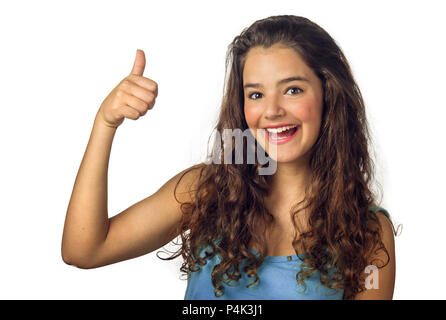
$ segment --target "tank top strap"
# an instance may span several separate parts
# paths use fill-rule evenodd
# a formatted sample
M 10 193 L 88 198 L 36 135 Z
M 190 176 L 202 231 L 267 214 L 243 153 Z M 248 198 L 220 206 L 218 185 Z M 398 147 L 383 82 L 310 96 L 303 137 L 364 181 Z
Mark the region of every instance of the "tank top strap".
M 387 210 L 381 207 L 376 205 L 377 204 L 373 204 L 369 206 L 369 210 L 373 211 L 375 214 L 379 211 L 384 213 L 386 217 L 390 220 L 390 215 Z

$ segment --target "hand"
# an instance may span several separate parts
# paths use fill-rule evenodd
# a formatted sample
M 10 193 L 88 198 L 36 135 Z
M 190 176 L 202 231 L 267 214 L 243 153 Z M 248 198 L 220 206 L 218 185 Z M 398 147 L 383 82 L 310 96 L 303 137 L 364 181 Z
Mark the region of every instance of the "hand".
M 136 55 L 133 67 L 131 73 L 118 84 L 103 101 L 97 113 L 97 118 L 109 127 L 116 128 L 121 125 L 125 118 L 136 120 L 145 115 L 148 109 L 153 109 L 158 92 L 158 86 L 156 82 L 148 78 L 142 77 L 145 67 L 146 61 L 144 51 L 138 49 Z

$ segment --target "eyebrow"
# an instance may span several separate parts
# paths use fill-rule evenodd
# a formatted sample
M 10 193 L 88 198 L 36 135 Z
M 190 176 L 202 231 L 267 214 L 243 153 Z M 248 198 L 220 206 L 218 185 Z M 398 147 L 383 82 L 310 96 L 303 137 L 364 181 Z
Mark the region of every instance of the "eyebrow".
M 307 78 L 299 76 L 292 76 L 278 81 L 276 84 L 277 85 L 278 85 L 293 81 L 302 81 L 309 82 L 309 80 Z M 261 84 L 257 83 L 248 83 L 244 85 L 243 88 L 256 88 L 263 87 Z

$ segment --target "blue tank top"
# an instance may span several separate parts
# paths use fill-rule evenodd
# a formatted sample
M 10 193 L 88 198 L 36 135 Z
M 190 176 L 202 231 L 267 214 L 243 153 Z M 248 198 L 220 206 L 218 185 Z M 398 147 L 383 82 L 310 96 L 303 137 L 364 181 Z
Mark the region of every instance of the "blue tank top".
M 211 273 L 215 265 L 221 262 L 221 258 L 217 253 L 210 259 L 206 260 L 206 264 L 200 267 L 199 271 L 191 273 L 188 279 L 184 300 L 189 300 L 343 300 L 344 289 L 335 290 L 322 285 L 320 281 L 320 272 L 316 271 L 309 279 L 304 280 L 306 287 L 298 283 L 296 279 L 296 275 L 299 270 L 303 260 L 304 254 L 283 256 L 266 256 L 261 266 L 258 268 L 257 273 L 260 279 L 258 284 L 247 288 L 246 286 L 254 281 L 255 278 L 249 278 L 244 272 L 240 272 L 242 277 L 236 282 L 231 282 L 231 286 L 223 282 L 224 290 L 224 294 L 220 297 L 216 297 L 214 293 L 214 288 L 211 281 Z M 381 211 L 390 219 L 389 213 L 384 209 L 375 205 L 369 207 L 374 212 Z M 246 261 L 243 261 L 240 265 L 239 270 L 241 271 L 245 265 Z M 251 252 L 258 256 L 258 252 L 251 248 Z M 205 248 L 201 252 L 200 257 L 204 257 Z M 329 272 L 330 275 L 337 270 L 333 268 Z

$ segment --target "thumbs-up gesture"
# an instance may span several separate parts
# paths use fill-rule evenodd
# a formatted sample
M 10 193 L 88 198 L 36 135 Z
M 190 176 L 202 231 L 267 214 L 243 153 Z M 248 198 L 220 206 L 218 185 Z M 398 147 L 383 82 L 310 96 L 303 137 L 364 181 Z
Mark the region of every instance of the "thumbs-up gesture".
M 136 121 L 140 116 L 144 116 L 148 109 L 153 109 L 158 92 L 158 86 L 156 82 L 148 78 L 143 77 L 146 62 L 144 52 L 138 49 L 136 55 L 133 67 L 131 73 L 120 82 L 109 94 L 102 103 L 98 111 L 97 116 L 104 124 L 110 127 L 116 128 L 120 126 L 126 117 Z

